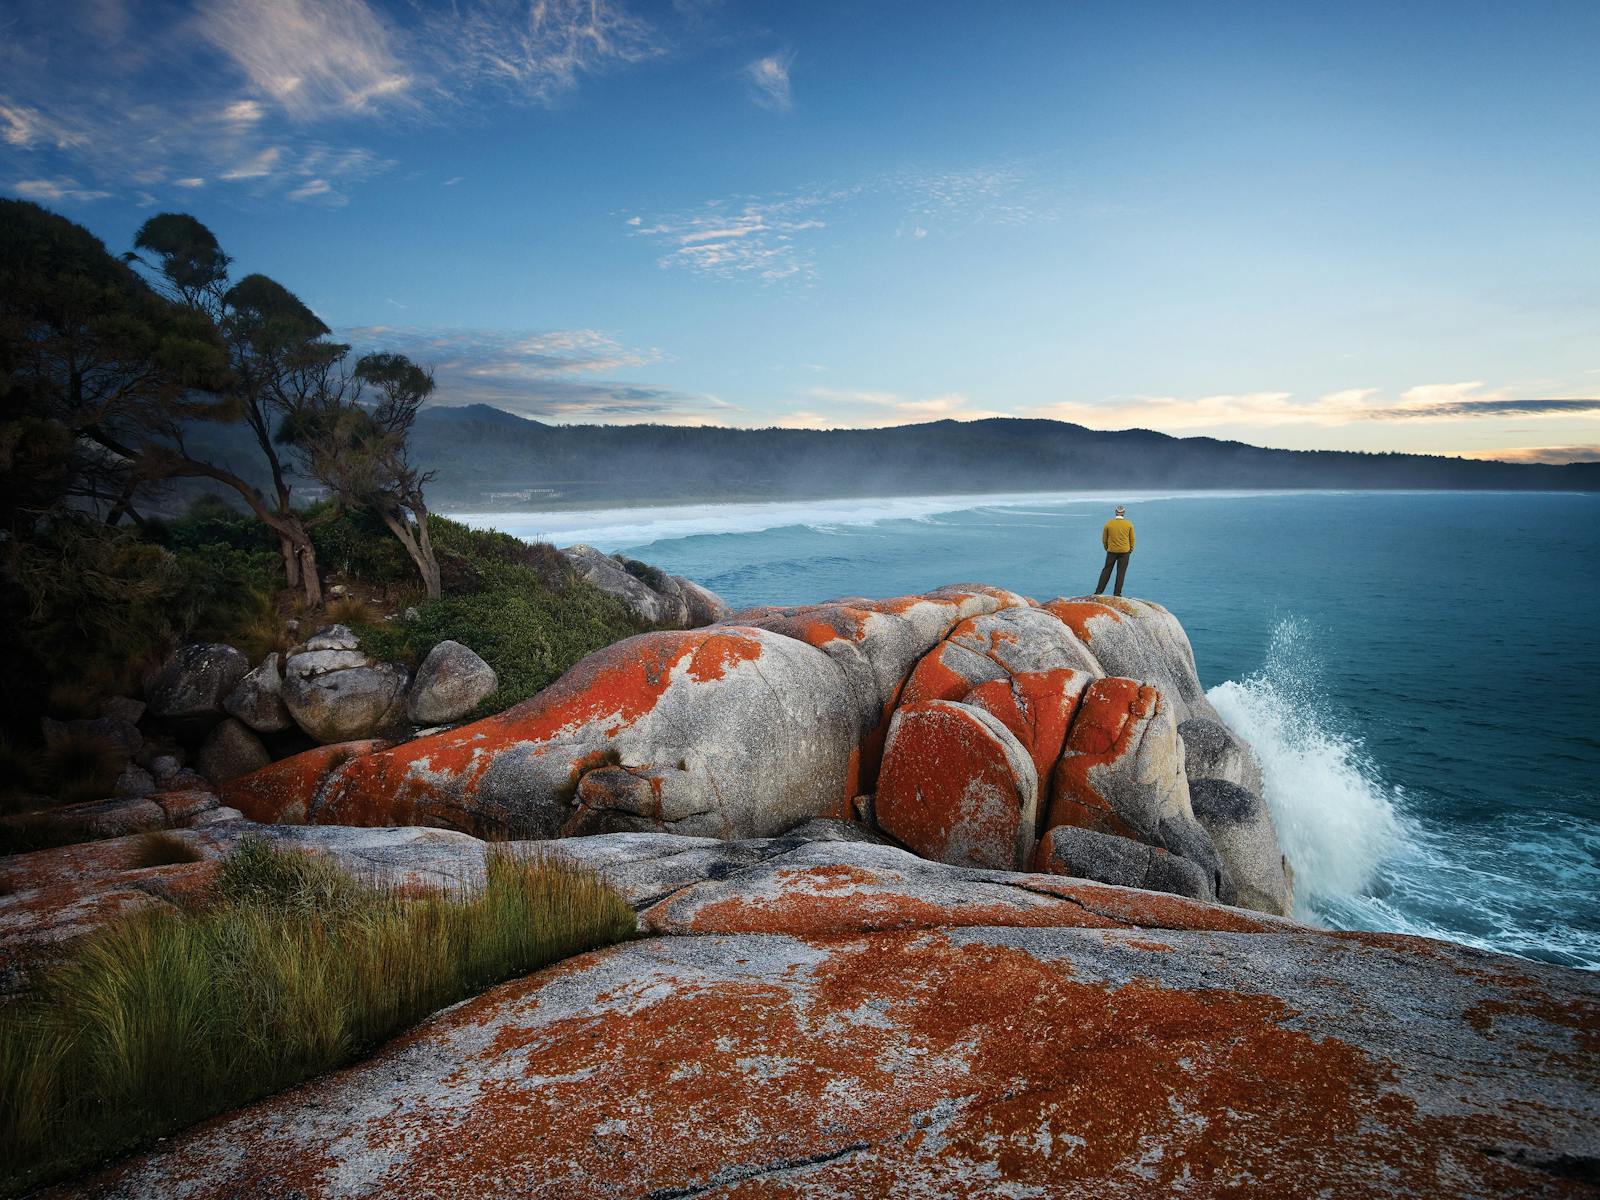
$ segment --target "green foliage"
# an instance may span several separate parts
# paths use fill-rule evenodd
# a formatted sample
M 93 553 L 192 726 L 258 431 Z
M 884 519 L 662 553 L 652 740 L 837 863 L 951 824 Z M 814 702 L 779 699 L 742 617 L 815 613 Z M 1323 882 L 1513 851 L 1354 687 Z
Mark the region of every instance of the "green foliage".
M 331 569 L 376 585 L 391 585 L 412 579 L 416 573 L 404 550 L 376 514 L 369 509 L 344 507 L 324 502 L 307 510 L 307 524 L 320 561 Z
M 149 913 L 120 921 L 74 946 L 31 995 L 0 1010 L 0 1188 L 14 1195 L 207 1117 L 339 1066 L 439 1008 L 570 955 L 631 936 L 635 919 L 629 905 L 587 873 L 509 850 L 490 848 L 484 889 L 473 898 L 406 898 L 359 883 L 327 862 L 247 841 L 224 866 L 214 905 L 199 911 Z

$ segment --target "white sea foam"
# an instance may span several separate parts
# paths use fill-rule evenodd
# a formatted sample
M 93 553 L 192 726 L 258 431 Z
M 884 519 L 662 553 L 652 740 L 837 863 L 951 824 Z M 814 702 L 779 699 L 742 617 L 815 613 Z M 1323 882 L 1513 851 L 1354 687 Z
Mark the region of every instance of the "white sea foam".
M 1264 669 L 1242 681 L 1229 681 L 1210 690 L 1208 696 L 1223 718 L 1252 745 L 1262 765 L 1264 792 L 1284 851 L 1294 868 L 1297 911 L 1310 917 L 1319 904 L 1349 900 L 1369 891 L 1382 865 L 1404 845 L 1408 834 L 1390 793 L 1363 754 L 1359 742 L 1334 730 L 1315 686 L 1315 668 L 1303 626 L 1288 619 L 1277 625 Z
M 852 528 L 893 520 L 929 521 L 938 516 L 980 510 L 1024 510 L 1023 515 L 1064 515 L 1039 513 L 1039 506 L 1134 504 L 1164 499 L 1238 497 L 1262 494 L 1254 492 L 1172 492 L 1147 493 L 1069 492 L 864 498 L 741 503 L 714 503 L 560 511 L 455 513 L 447 514 L 473 527 L 496 529 L 526 539 L 565 545 L 582 541 L 607 552 L 662 540 L 713 534 L 747 534 L 788 527 L 808 527 L 821 532 L 845 532 Z

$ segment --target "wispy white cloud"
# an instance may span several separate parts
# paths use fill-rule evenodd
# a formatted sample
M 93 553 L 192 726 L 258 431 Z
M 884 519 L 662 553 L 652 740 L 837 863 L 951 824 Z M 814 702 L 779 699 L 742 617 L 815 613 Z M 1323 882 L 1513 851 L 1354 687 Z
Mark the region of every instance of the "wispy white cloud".
M 448 187 L 453 187 L 463 181 L 464 176 L 455 176 L 443 181 L 441 186 Z
M 45 145 L 67 150 L 86 141 L 86 134 L 36 109 L 21 104 L 9 103 L 0 98 L 0 140 L 11 147 L 24 148 Z
M 212 0 L 197 12 L 197 27 L 203 37 L 229 56 L 257 89 L 295 120 L 307 121 L 333 114 L 367 111 L 380 102 L 402 100 L 414 81 L 402 61 L 398 35 L 384 17 L 361 0 Z
M 743 72 L 752 99 L 760 106 L 781 112 L 791 111 L 793 104 L 790 71 L 793 59 L 792 53 L 770 55 L 756 59 L 747 64 Z
M 956 231 L 982 224 L 1014 225 L 1055 219 L 1059 212 L 1047 189 L 1037 185 L 1023 166 L 1008 165 L 947 171 L 896 171 L 858 181 L 759 196 L 739 196 L 713 200 L 699 206 L 646 218 L 632 214 L 624 221 L 630 235 L 648 238 L 662 246 L 657 265 L 722 278 L 755 278 L 767 283 L 813 279 L 817 273 L 816 257 L 822 231 L 849 218 L 859 221 L 869 208 L 880 219 L 883 235 L 922 239 L 937 231 Z
M 1463 457 L 1486 460 L 1554 465 L 1573 463 L 1600 463 L 1600 444 L 1586 445 L 1518 447 L 1469 451 L 1464 453 Z
M 50 203 L 68 200 L 87 202 L 109 197 L 109 192 L 81 187 L 75 179 L 69 177 L 25 179 L 16 182 L 11 186 L 17 193 L 30 199 Z
M 816 404 L 808 408 L 784 414 L 775 422 L 781 427 L 812 428 L 878 428 L 943 420 L 977 420 L 1011 415 L 1005 412 L 979 406 L 964 394 L 951 392 L 924 397 L 914 397 L 891 391 L 853 390 L 813 387 L 802 393 Z
M 271 146 L 263 149 L 243 162 L 224 172 L 219 177 L 224 180 L 237 180 L 261 178 L 272 175 L 284 153 L 281 146 Z
M 289 198 L 293 200 L 305 200 L 329 196 L 333 191 L 332 186 L 323 178 L 313 178 L 295 188 L 288 193 Z

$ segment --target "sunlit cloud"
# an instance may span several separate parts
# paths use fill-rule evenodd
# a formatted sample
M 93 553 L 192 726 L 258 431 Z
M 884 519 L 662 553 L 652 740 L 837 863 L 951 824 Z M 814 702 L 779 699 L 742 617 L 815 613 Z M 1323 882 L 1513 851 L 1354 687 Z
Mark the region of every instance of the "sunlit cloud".
M 844 390 L 814 386 L 803 391 L 806 398 L 820 403 L 812 407 L 781 415 L 775 423 L 782 427 L 831 428 L 879 428 L 944 420 L 977 420 L 1007 416 L 1011 414 L 975 405 L 965 394 L 947 393 L 926 397 L 914 397 L 891 391 L 863 390 Z
M 282 147 L 273 146 L 266 148 L 239 165 L 221 174 L 220 178 L 224 180 L 236 180 L 262 178 L 272 174 L 282 155 Z
M 743 73 L 749 87 L 751 98 L 760 106 L 781 112 L 792 110 L 793 101 L 790 77 L 790 70 L 793 59 L 792 53 L 770 55 L 759 58 L 746 65 Z

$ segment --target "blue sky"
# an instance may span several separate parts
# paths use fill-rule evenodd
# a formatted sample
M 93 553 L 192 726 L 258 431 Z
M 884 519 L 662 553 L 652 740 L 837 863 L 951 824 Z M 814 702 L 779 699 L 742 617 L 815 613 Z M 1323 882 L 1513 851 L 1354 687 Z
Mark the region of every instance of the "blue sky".
M 154 211 L 192 211 L 215 230 L 240 270 L 273 274 L 358 345 L 401 348 L 437 369 L 440 403 L 487 402 L 545 420 L 861 426 L 1001 414 L 1239 438 L 1266 445 L 1409 450 L 1562 460 L 1600 453 L 1600 4 L 809 3 L 458 0 L 454 5 L 358 0 L 11 0 L 0 14 L 0 192 L 33 198 L 83 222 L 119 251 Z

